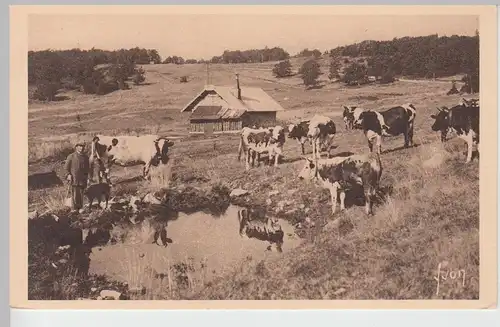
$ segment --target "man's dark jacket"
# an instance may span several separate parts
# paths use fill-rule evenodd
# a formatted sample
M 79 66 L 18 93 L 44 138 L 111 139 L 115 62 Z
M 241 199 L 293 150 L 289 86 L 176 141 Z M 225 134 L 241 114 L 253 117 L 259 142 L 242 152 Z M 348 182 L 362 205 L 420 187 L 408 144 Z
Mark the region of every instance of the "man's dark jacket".
M 67 158 L 65 164 L 65 170 L 67 173 L 72 175 L 72 186 L 79 186 L 86 187 L 89 171 L 89 157 L 84 154 L 80 154 L 76 152 L 72 152 Z

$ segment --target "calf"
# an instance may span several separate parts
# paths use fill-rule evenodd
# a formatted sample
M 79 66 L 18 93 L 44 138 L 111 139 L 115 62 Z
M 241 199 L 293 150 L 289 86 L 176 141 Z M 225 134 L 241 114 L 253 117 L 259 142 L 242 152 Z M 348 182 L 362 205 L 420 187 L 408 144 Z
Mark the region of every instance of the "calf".
M 84 192 L 84 194 L 87 198 L 89 203 L 88 204 L 88 210 L 91 211 L 91 209 L 94 199 L 97 199 L 98 206 L 100 206 L 102 200 L 104 197 L 105 203 L 105 210 L 106 208 L 107 210 L 109 201 L 111 188 L 109 184 L 105 183 L 97 183 L 99 184 L 95 184 L 88 186 L 88 187 Z
M 248 171 L 251 159 L 253 168 L 255 159 L 257 155 L 257 163 L 259 166 L 260 155 L 264 153 L 268 153 L 269 163 L 271 166 L 272 162 L 271 160 L 274 156 L 274 166 L 276 167 L 278 164 L 279 157 L 282 153 L 283 146 L 285 141 L 284 129 L 280 126 L 274 126 L 276 127 L 254 129 L 246 127 L 243 128 L 241 133 L 238 154 L 238 161 L 240 161 L 242 152 L 245 154 L 245 167 Z
M 266 241 L 270 244 L 266 250 L 271 250 L 272 245 L 275 244 L 278 252 L 282 252 L 284 233 L 280 225 L 277 220 L 268 218 L 264 219 L 257 219 L 252 216 L 252 212 L 246 208 L 238 209 L 239 231 L 240 237 L 245 235 L 249 238 L 255 238 L 262 241 Z
M 441 141 L 445 142 L 448 131 L 455 132 L 458 137 L 464 140 L 467 144 L 467 152 L 466 163 L 469 163 L 472 159 L 472 152 L 473 144 L 476 144 L 477 151 L 479 152 L 479 124 L 480 118 L 479 113 L 480 109 L 479 106 L 473 106 L 469 107 L 464 104 L 455 106 L 450 109 L 446 107 L 438 108 L 438 115 L 434 114 L 430 116 L 435 120 L 431 128 L 435 132 L 441 131 Z
M 367 139 L 370 152 L 373 152 L 373 145 L 375 144 L 379 155 L 381 151 L 382 136 L 397 136 L 403 133 L 404 137 L 404 147 L 406 148 L 413 145 L 414 122 L 416 115 L 416 109 L 411 103 L 400 105 L 381 112 L 369 110 L 366 111 L 356 108 L 353 113 L 354 117 L 354 124 L 356 128 L 361 128 L 363 131 Z
M 358 107 L 354 106 L 345 106 L 344 104 L 343 109 L 343 119 L 347 130 L 353 129 L 354 125 L 354 114 L 353 116 L 354 110 Z
M 326 159 L 313 160 L 305 157 L 305 164 L 299 175 L 300 180 L 310 180 L 319 181 L 322 186 L 330 191 L 332 206 L 332 213 L 336 213 L 337 197 L 340 191 L 340 202 L 341 210 L 345 210 L 344 202 L 346 189 L 355 186 L 362 186 L 364 191 L 365 201 L 365 211 L 367 215 L 373 214 L 372 203 L 378 189 L 382 171 L 382 166 L 378 153 L 371 153 L 362 155 L 355 155 L 344 157 L 337 157 Z
M 305 153 L 305 149 L 304 146 L 305 142 L 309 140 L 310 141 L 307 136 L 308 135 L 310 119 L 306 121 L 303 121 L 297 124 L 290 124 L 288 127 L 288 138 L 294 139 L 298 141 L 298 142 L 301 146 L 302 155 L 306 154 Z
M 313 150 L 313 157 L 318 159 L 321 155 L 320 152 L 325 151 L 329 151 L 331 146 L 331 141 L 333 137 L 336 133 L 336 128 L 335 124 L 331 118 L 325 116 L 315 115 L 310 121 L 308 128 L 307 136 L 312 144 Z

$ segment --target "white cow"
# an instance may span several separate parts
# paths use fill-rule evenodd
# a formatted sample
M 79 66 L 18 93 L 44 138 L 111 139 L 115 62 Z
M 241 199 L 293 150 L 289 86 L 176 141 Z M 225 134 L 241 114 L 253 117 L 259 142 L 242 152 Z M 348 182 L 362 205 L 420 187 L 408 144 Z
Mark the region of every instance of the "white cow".
M 156 166 L 160 164 L 166 164 L 168 161 L 168 150 L 174 143 L 168 139 L 157 135 L 125 136 L 110 136 L 98 135 L 99 143 L 105 145 L 106 149 L 105 153 L 101 156 L 103 160 L 108 162 L 110 167 L 113 164 L 124 167 L 134 166 L 139 164 L 143 164 L 143 178 L 149 179 L 149 170 L 151 165 Z

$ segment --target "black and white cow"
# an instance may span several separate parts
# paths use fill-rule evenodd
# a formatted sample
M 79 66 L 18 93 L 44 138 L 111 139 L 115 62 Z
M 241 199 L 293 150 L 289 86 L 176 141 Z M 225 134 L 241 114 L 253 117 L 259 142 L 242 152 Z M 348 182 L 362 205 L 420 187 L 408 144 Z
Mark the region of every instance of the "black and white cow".
M 344 199 L 345 201 L 345 191 L 350 188 L 358 186 L 362 186 L 364 191 L 365 199 L 365 211 L 367 215 L 373 214 L 373 200 L 376 195 L 379 185 L 382 172 L 382 167 L 380 157 L 377 153 L 370 153 L 366 154 L 315 160 L 309 158 L 305 158 L 305 164 L 299 175 L 299 179 L 318 181 L 322 187 L 328 189 L 330 192 L 332 204 L 332 213 L 336 214 L 337 196 L 340 195 L 340 204 L 341 210 L 345 210 Z
M 413 104 L 408 103 L 403 105 L 390 108 L 384 111 L 364 110 L 360 108 L 355 108 L 353 112 L 355 128 L 358 128 L 362 129 L 367 139 L 370 152 L 373 152 L 373 145 L 375 145 L 379 154 L 381 153 L 382 136 L 397 136 L 403 133 L 404 137 L 404 146 L 405 148 L 413 146 L 414 123 L 416 115 L 416 109 Z
M 431 128 L 434 132 L 441 132 L 441 141 L 445 142 L 449 131 L 453 132 L 467 143 L 467 151 L 466 164 L 472 160 L 472 151 L 474 143 L 478 152 L 479 152 L 479 128 L 480 116 L 479 114 L 480 110 L 479 106 L 467 106 L 463 104 L 455 106 L 450 109 L 446 107 L 438 108 L 438 113 L 430 116 L 435 120 Z
M 307 136 L 310 141 L 312 145 L 313 151 L 313 157 L 318 159 L 321 155 L 321 152 L 326 151 L 327 153 L 330 149 L 332 140 L 336 133 L 336 126 L 332 119 L 328 117 L 319 115 L 315 115 L 310 121 L 309 123 Z
M 296 124 L 290 124 L 288 127 L 288 138 L 294 139 L 298 141 L 298 142 L 301 146 L 301 150 L 303 155 L 305 154 L 305 150 L 304 145 L 307 141 L 312 141 L 306 136 L 308 135 L 310 119 L 305 121 L 301 121 L 300 123 Z
M 270 243 L 266 250 L 271 250 L 272 245 L 275 244 L 277 251 L 282 252 L 284 233 L 279 222 L 275 219 L 269 218 L 253 217 L 256 215 L 249 209 L 243 208 L 238 210 L 239 230 L 240 236 L 245 236 L 249 238 L 253 238 Z
M 267 153 L 269 158 L 269 165 L 273 164 L 271 160 L 274 156 L 274 167 L 278 165 L 279 156 L 282 155 L 283 147 L 285 140 L 284 128 L 280 126 L 274 126 L 276 127 L 253 129 L 254 128 L 244 127 L 241 132 L 238 154 L 238 161 L 240 161 L 242 152 L 245 154 L 245 167 L 247 171 L 250 167 L 249 166 L 251 159 L 252 167 L 254 166 L 255 159 L 257 155 L 257 163 L 259 166 L 260 156 L 262 154 Z

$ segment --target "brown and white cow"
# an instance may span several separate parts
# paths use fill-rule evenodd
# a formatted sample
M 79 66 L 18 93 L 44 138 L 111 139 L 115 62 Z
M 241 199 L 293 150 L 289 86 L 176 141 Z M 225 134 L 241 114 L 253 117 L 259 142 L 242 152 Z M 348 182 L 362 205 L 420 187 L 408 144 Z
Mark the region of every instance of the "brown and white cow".
M 362 186 L 364 191 L 365 199 L 365 211 L 367 215 L 373 214 L 372 203 L 378 189 L 382 171 L 382 167 L 379 155 L 375 152 L 361 155 L 354 155 L 343 157 L 335 157 L 327 159 L 316 159 L 305 158 L 305 163 L 303 168 L 299 174 L 299 179 L 306 180 L 311 180 L 319 182 L 322 187 L 330 190 L 332 205 L 332 213 L 336 213 L 337 197 L 340 194 L 340 204 L 341 210 L 345 210 L 344 199 L 345 201 L 345 191 L 354 186 Z
M 107 147 L 101 157 L 104 162 L 108 162 L 108 167 L 114 164 L 124 167 L 134 166 L 139 164 L 143 164 L 143 178 L 148 179 L 150 167 L 168 163 L 168 150 L 174 143 L 167 138 L 156 135 L 128 136 L 108 136 L 98 135 L 99 143 Z M 109 167 L 108 172 L 109 175 Z
M 249 171 L 250 159 L 253 167 L 254 165 L 255 159 L 257 156 L 257 163 L 259 166 L 260 155 L 266 153 L 268 154 L 269 162 L 270 166 L 272 163 L 271 159 L 274 157 L 274 166 L 277 167 L 279 158 L 283 151 L 283 146 L 285 142 L 285 136 L 283 127 L 279 126 L 274 126 L 276 127 L 253 129 L 254 128 L 244 127 L 241 132 L 238 154 L 238 161 L 240 161 L 242 152 L 244 152 L 245 158 L 245 169 Z
M 312 144 L 313 152 L 313 157 L 318 159 L 321 155 L 321 152 L 325 151 L 329 151 L 331 146 L 331 142 L 333 138 L 336 133 L 336 128 L 335 124 L 331 118 L 324 116 L 319 115 L 315 115 L 310 121 L 309 123 L 307 136 Z
M 362 129 L 367 139 L 370 152 L 373 152 L 373 145 L 376 145 L 376 150 L 380 155 L 381 151 L 382 136 L 386 137 L 397 136 L 403 133 L 404 137 L 404 146 L 405 148 L 413 146 L 414 123 L 416 115 L 416 107 L 412 104 L 408 103 L 400 106 L 393 107 L 384 111 L 364 110 L 360 108 L 355 108 L 353 112 L 354 120 L 354 127 Z
M 271 250 L 272 245 L 275 244 L 278 252 L 282 252 L 284 233 L 279 222 L 275 219 L 269 218 L 253 217 L 256 216 L 251 209 L 243 208 L 238 210 L 239 230 L 240 236 L 245 236 L 249 238 L 254 238 L 263 241 L 270 242 L 267 250 Z

